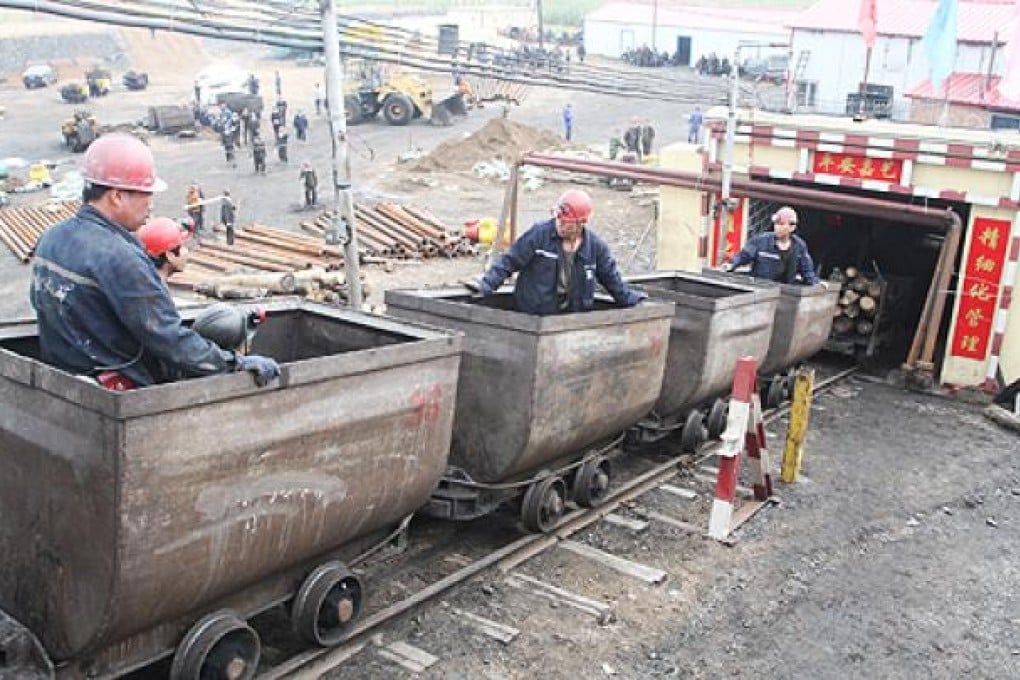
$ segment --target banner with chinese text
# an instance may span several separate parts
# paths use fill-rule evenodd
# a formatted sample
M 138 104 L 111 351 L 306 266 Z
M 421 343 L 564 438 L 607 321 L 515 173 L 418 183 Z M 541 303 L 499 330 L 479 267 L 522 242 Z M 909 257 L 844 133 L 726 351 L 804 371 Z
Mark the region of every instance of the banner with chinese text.
M 880 159 L 844 154 L 824 152 L 815 152 L 813 159 L 813 173 L 818 174 L 826 174 L 865 180 L 876 180 L 897 184 L 901 183 L 903 164 L 902 160 L 886 159 Z
M 1011 221 L 986 218 L 975 218 L 972 229 L 970 248 L 965 266 L 958 313 L 952 341 L 951 355 L 969 359 L 984 360 L 987 354 L 998 300 L 999 286 L 1005 263 L 1005 256 L 1011 233 Z
M 710 241 L 709 263 L 711 267 L 717 267 L 740 251 L 744 220 L 744 198 L 736 199 L 736 206 L 733 212 L 732 228 L 726 232 L 724 255 L 720 259 L 719 246 L 721 237 L 727 217 L 724 209 L 720 208 L 715 211 L 712 234 Z M 715 194 L 716 205 L 720 205 L 722 199 L 720 194 Z

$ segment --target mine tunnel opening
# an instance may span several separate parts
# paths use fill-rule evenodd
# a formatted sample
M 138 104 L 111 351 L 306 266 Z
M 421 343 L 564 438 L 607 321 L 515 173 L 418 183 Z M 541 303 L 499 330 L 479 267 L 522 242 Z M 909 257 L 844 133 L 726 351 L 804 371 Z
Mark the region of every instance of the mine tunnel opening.
M 948 227 L 913 223 L 877 209 L 875 214 L 866 216 L 845 213 L 823 204 L 814 206 L 795 205 L 799 220 L 796 234 L 806 241 L 819 277 L 840 288 L 840 295 L 829 339 L 824 348 L 829 352 L 853 357 L 864 366 L 878 370 L 900 367 L 908 355 L 923 314 L 929 290 L 938 274 L 936 270 L 940 252 L 948 232 Z M 955 255 L 944 310 L 939 324 L 935 349 L 935 373 L 939 373 L 948 337 L 963 249 L 959 247 Z M 908 205 L 922 205 L 937 213 L 951 208 L 966 225 L 971 207 L 967 203 L 885 194 L 881 200 Z M 771 218 L 780 203 L 751 199 L 749 206 L 749 236 L 771 230 Z M 875 198 L 875 193 L 834 186 L 831 191 Z

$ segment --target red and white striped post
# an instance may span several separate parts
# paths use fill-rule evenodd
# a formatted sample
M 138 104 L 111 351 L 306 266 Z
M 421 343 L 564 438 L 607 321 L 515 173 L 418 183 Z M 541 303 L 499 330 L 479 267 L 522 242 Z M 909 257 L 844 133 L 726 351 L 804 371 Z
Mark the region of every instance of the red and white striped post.
M 737 362 L 726 428 L 722 435 L 715 494 L 709 524 L 709 537 L 719 540 L 727 539 L 731 529 L 742 451 L 747 453 L 754 477 L 753 487 L 755 500 L 761 502 L 767 500 L 772 494 L 771 476 L 769 472 L 763 420 L 756 380 L 757 362 L 754 357 L 743 357 Z

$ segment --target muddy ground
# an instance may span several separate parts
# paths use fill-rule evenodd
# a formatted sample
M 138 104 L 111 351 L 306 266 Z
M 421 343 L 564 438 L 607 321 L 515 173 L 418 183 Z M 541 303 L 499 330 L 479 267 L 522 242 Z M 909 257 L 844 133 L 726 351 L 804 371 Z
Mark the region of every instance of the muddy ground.
M 557 548 L 523 565 L 518 570 L 611 606 L 614 620 L 608 623 L 508 585 L 500 574 L 490 572 L 384 629 L 374 643 L 407 642 L 439 658 L 421 678 L 722 677 L 831 678 L 1020 678 L 1020 445 L 1016 437 L 982 419 L 978 406 L 900 391 L 875 380 L 861 378 L 817 400 L 806 450 L 805 476 L 798 485 L 778 488 L 783 503 L 758 515 L 730 548 L 654 521 L 642 532 L 601 524 L 574 538 L 669 573 L 665 583 L 646 585 Z M 496 107 L 475 111 L 449 129 L 416 124 L 400 130 L 373 123 L 353 128 L 354 174 L 360 200 L 383 197 L 423 206 L 452 223 L 499 213 L 505 185 L 463 172 L 414 175 L 394 163 L 397 155 L 413 146 L 427 150 L 476 130 L 501 111 Z M 314 117 L 308 145 L 294 144 L 288 167 L 272 160 L 267 177 L 254 177 L 248 164 L 228 168 L 214 140 L 151 139 L 160 169 L 172 188 L 156 200 L 157 214 L 180 214 L 187 182 L 197 179 L 210 193 L 228 187 L 241 204 L 241 218 L 293 229 L 302 217 L 296 168 L 308 158 L 326 175 L 328 152 L 323 119 Z M 681 137 L 687 112 L 676 105 L 534 89 L 510 119 L 558 132 L 561 105 L 573 101 L 579 143 L 604 144 L 609 132 L 635 114 L 651 117 L 663 142 Z M 11 83 L 0 85 L 8 115 L 0 123 L 1 155 L 74 161 L 61 147 L 57 126 L 71 108 L 59 102 L 54 88 L 29 93 Z M 648 202 L 597 187 L 598 228 L 631 272 L 654 267 L 654 232 L 637 247 L 654 209 Z M 182 100 L 189 95 L 190 73 L 149 67 L 154 86 L 146 93 L 115 92 L 93 106 L 104 123 L 141 118 L 147 105 Z M 311 110 L 311 91 L 319 72 L 265 59 L 259 50 L 206 44 L 208 59 L 232 55 L 258 72 L 266 88 L 279 68 L 291 107 Z M 399 265 L 393 273 L 370 267 L 367 275 L 376 288 L 449 282 L 481 271 L 481 258 Z M 0 254 L 0 316 L 7 318 L 27 313 L 27 268 Z M 372 643 L 330 677 L 361 678 L 412 677 L 412 673 L 384 659 Z M 712 488 L 702 482 L 698 498 L 686 507 L 658 496 L 645 497 L 621 514 L 641 518 L 650 509 L 667 509 L 678 518 L 702 521 Z M 471 612 L 521 630 L 515 640 L 505 645 L 479 634 L 458 611 Z M 525 223 L 544 216 L 561 185 L 548 185 L 533 193 L 523 192 L 521 215 Z M 783 423 L 771 428 L 773 457 L 777 459 Z M 389 583 L 372 585 L 396 594 L 414 584 Z M 436 79 L 437 92 L 450 83 Z

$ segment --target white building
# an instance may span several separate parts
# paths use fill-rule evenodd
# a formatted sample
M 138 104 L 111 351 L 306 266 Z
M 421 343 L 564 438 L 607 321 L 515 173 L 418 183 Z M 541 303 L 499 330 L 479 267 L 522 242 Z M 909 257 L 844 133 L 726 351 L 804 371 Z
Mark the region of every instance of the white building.
M 793 76 L 797 83 L 799 110 L 826 113 L 846 113 L 847 95 L 858 92 L 865 75 L 866 47 L 858 27 L 860 3 L 855 0 L 822 0 L 789 20 L 796 65 Z M 936 0 L 877 0 L 877 38 L 873 49 L 867 81 L 871 85 L 892 87 L 892 113 L 894 118 L 935 122 L 925 116 L 911 115 L 911 92 L 924 98 L 929 66 L 921 42 L 937 6 Z M 1009 37 L 1014 3 L 991 0 L 962 0 L 958 7 L 958 48 L 953 75 L 1002 75 L 1004 60 L 1004 44 Z M 951 84 L 959 80 L 950 78 Z
M 797 14 L 788 10 L 732 9 L 686 6 L 661 0 L 640 3 L 611 1 L 586 16 L 584 22 L 585 47 L 588 53 L 619 58 L 624 52 L 646 45 L 659 53 L 666 52 L 670 55 L 679 52 L 681 65 L 693 65 L 699 57 L 712 53 L 731 59 L 739 42 L 788 42 L 789 30 L 785 27 Z M 744 51 L 743 56 L 758 56 L 752 52 Z

